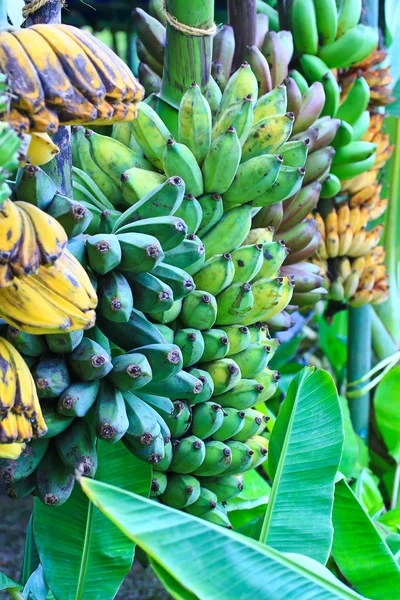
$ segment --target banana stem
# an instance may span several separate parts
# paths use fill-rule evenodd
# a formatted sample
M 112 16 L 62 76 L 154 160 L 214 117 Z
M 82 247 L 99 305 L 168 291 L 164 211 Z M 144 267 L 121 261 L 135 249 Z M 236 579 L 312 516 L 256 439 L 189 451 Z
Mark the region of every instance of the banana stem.
M 372 348 L 380 360 L 382 360 L 396 353 L 398 349 L 392 337 L 377 314 L 374 307 L 372 308 L 371 313 L 372 341 Z
M 361 22 L 365 25 L 373 27 L 378 27 L 379 13 L 379 0 L 362 0 L 362 7 Z
M 72 158 L 71 127 L 60 127 L 52 137 L 53 142 L 60 148 L 60 153 L 46 165 L 41 168 L 52 178 L 59 192 L 66 196 L 73 197 L 72 178 Z M 56 0 L 48 2 L 27 18 L 26 26 L 37 24 L 61 23 L 61 0 Z
M 8 588 L 7 591 L 13 600 L 24 600 L 24 597 L 16 587 L 14 588 Z
M 235 36 L 235 50 L 232 68 L 235 72 L 244 61 L 246 47 L 255 44 L 256 36 L 256 0 L 228 0 L 228 19 L 229 23 L 233 28 Z
M 357 308 L 349 308 L 349 315 L 348 341 L 347 345 L 348 351 L 347 378 L 349 383 L 359 380 L 371 369 L 371 307 L 368 305 Z M 361 396 L 356 398 L 352 398 L 349 402 L 350 413 L 353 425 L 355 431 L 362 439 L 367 440 L 368 436 L 370 394 L 367 392 Z M 363 384 L 352 387 L 353 391 Z
M 182 32 L 167 22 L 165 59 L 162 86 L 160 93 L 160 98 L 167 103 L 177 109 L 183 95 L 194 81 L 205 91 L 210 81 L 212 56 L 212 36 L 208 35 L 200 36 L 192 36 Z M 179 0 L 166 0 L 166 10 L 178 21 L 177 28 L 181 24 L 202 29 L 210 29 L 214 22 L 214 0 L 192 0 L 186 3 Z

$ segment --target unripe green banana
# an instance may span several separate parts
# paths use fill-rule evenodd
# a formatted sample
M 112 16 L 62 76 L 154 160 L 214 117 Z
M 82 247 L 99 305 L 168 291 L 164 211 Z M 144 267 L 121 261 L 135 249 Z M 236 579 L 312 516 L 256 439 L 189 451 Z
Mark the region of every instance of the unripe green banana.
M 299 140 L 297 141 L 290 141 L 285 143 L 279 150 L 280 154 L 283 158 L 283 166 L 289 166 L 299 168 L 304 167 L 307 158 L 308 152 L 308 148 L 309 144 L 304 141 Z
M 169 443 L 165 444 L 163 450 L 164 454 L 157 462 L 153 463 L 153 472 L 164 472 L 168 470 L 172 460 L 173 453 L 172 446 L 172 442 L 167 442 Z
M 245 141 L 253 124 L 253 98 L 250 96 L 246 96 L 235 103 L 228 106 L 226 110 L 218 116 L 212 131 L 212 138 L 214 139 L 219 135 L 226 131 L 230 127 L 234 127 L 241 143 Z
M 139 310 L 150 313 L 153 312 L 163 312 L 170 309 L 174 303 L 173 293 L 170 287 L 164 283 L 159 279 L 150 273 L 134 273 L 126 272 L 126 276 L 130 285 L 133 294 L 135 307 Z
M 256 378 L 257 382 L 264 388 L 260 396 L 258 404 L 266 401 L 273 396 L 278 387 L 278 383 L 280 378 L 280 375 L 278 371 L 274 371 L 268 368 L 257 375 Z
M 229 350 L 229 340 L 223 330 L 214 328 L 209 330 L 203 331 L 204 349 L 200 362 L 208 362 L 219 359 L 224 358 Z
M 201 466 L 192 472 L 197 476 L 215 476 L 223 473 L 230 465 L 232 460 L 232 456 L 230 448 L 222 442 L 213 440 L 206 443 L 205 448 L 206 452 L 204 460 Z
M 253 200 L 253 206 L 258 207 L 270 206 L 289 198 L 296 194 L 300 189 L 306 173 L 304 168 L 291 167 L 283 165 L 280 170 L 275 182 L 262 194 Z
M 155 325 L 148 320 L 143 313 L 133 308 L 128 323 L 121 323 L 111 322 L 106 319 L 102 318 L 102 314 L 98 315 L 98 320 L 103 331 L 113 343 L 125 350 L 129 350 L 138 344 L 145 345 L 155 343 L 164 343 L 166 341 Z
M 254 469 L 264 462 L 267 459 L 268 449 L 257 440 L 261 439 L 257 436 L 246 440 L 246 444 L 253 452 L 251 466 L 252 469 Z M 263 438 L 262 438 L 268 444 L 267 440 Z
M 205 247 L 203 242 L 195 234 L 189 234 L 181 244 L 169 251 L 165 253 L 164 262 L 171 265 L 183 269 L 192 275 L 202 268 L 205 260 Z
M 187 146 L 191 151 L 195 157 L 199 165 L 202 165 L 209 148 L 211 141 L 212 115 L 209 104 L 201 92 L 199 86 L 193 82 L 189 89 L 183 96 L 179 107 L 178 124 L 178 131 L 179 141 Z
M 204 344 L 202 333 L 198 330 L 187 328 L 187 329 L 176 330 L 174 341 L 181 350 L 183 358 L 183 367 L 188 367 L 198 362 L 203 354 Z
M 173 472 L 181 474 L 188 474 L 199 467 L 205 459 L 205 445 L 203 441 L 194 435 L 192 435 L 181 440 L 175 440 L 173 444 L 173 456 L 170 468 Z
M 242 204 L 250 202 L 254 200 L 269 189 L 276 180 L 282 165 L 282 158 L 277 155 L 264 154 L 250 159 L 240 165 L 232 184 L 229 189 L 223 196 L 224 201 L 235 204 Z
M 287 89 L 284 84 L 280 84 L 269 92 L 258 99 L 254 108 L 253 117 L 254 115 L 254 123 L 256 123 L 263 119 L 273 115 L 286 113 L 287 107 Z
M 0 459 L 0 477 L 6 484 L 13 484 L 18 482 L 32 474 L 40 463 L 47 449 L 49 444 L 48 440 L 43 438 L 30 442 L 29 444 L 22 452 L 18 459 Z
M 36 483 L 36 471 L 29 476 L 14 483 L 5 485 L 5 493 L 8 498 L 12 500 L 18 500 L 27 496 L 31 494 L 35 491 Z
M 242 411 L 255 405 L 261 402 L 263 387 L 256 379 L 241 379 L 233 388 L 218 397 L 218 400 L 223 408 L 231 407 L 238 410 Z
M 117 220 L 112 231 L 118 231 L 129 224 L 142 220 L 155 219 L 172 216 L 182 203 L 185 191 L 185 183 L 180 177 L 174 176 L 152 188 L 148 193 L 133 203 Z
M 174 411 L 174 406 L 171 400 L 167 397 L 144 393 L 140 390 L 135 394 L 150 406 L 165 420 L 170 418 Z
M 132 131 L 135 138 L 143 152 L 148 159 L 157 169 L 162 170 L 163 166 L 162 162 L 164 149 L 167 142 L 171 137 L 171 133 L 153 108 L 145 102 L 139 103 L 139 111 L 136 119 L 131 122 Z
M 219 116 L 230 106 L 238 102 L 243 98 L 249 95 L 255 100 L 258 95 L 258 85 L 257 80 L 248 63 L 243 63 L 239 69 L 230 77 L 221 99 L 219 107 Z
M 220 477 L 201 477 L 200 482 L 201 482 L 201 486 L 216 494 L 219 502 L 226 502 L 238 496 L 243 490 L 243 484 L 240 479 L 232 475 L 223 475 Z
M 191 276 L 184 270 L 169 264 L 161 263 L 152 270 L 152 274 L 154 275 L 170 287 L 173 293 L 174 300 L 178 300 L 192 293 L 196 286 Z
M 211 257 L 217 254 L 222 254 L 226 252 L 230 252 L 240 246 L 246 238 L 250 230 L 251 226 L 252 208 L 248 205 L 244 205 L 233 209 L 224 214 L 220 220 L 203 238 L 203 242 L 205 246 L 205 256 L 207 260 Z
M 111 347 L 110 342 L 106 335 L 101 331 L 97 325 L 85 331 L 84 336 L 95 342 L 102 347 L 105 352 L 111 357 Z
M 121 260 L 121 247 L 117 237 L 112 234 L 98 234 L 88 238 L 86 245 L 89 267 L 96 273 L 105 274 L 118 266 Z
M 57 191 L 56 187 L 50 176 L 43 171 L 40 167 L 32 165 L 28 163 L 22 168 L 18 168 L 15 184 L 15 189 L 16 199 L 20 201 L 27 201 L 32 204 L 45 211 L 52 201 Z
M 160 426 L 150 407 L 142 400 L 134 394 L 126 391 L 123 394 L 126 406 L 126 411 L 129 423 L 127 431 L 130 441 L 135 447 L 150 446 L 160 434 Z
M 69 467 L 76 470 L 86 477 L 94 477 L 97 469 L 98 462 L 96 448 L 96 438 L 91 428 L 88 424 L 85 419 L 75 419 L 69 428 L 55 438 L 55 444 L 59 455 L 64 464 Z
M 117 271 L 114 270 L 99 278 L 100 294 L 100 309 L 104 317 L 109 320 L 123 323 L 128 321 L 133 308 L 133 296 L 129 285 L 125 277 Z
M 78 202 L 67 197 L 57 193 L 52 201 L 45 211 L 56 219 L 63 227 L 69 238 L 79 235 L 87 230 L 93 218 L 93 215 L 89 208 Z
M 202 517 L 206 513 L 216 508 L 218 500 L 216 495 L 212 492 L 206 489 L 201 487 L 199 497 L 196 502 L 188 506 L 183 510 L 188 513 L 198 517 Z
M 255 376 L 263 371 L 267 365 L 269 360 L 269 347 L 258 343 L 251 343 L 247 349 L 235 355 L 235 361 L 238 365 L 244 378 L 250 379 L 255 378 Z
M 65 503 L 71 495 L 75 481 L 75 475 L 69 466 L 66 466 L 61 460 L 55 448 L 50 447 L 41 461 L 35 473 L 36 483 L 36 496 L 47 506 L 59 506 Z
M 91 381 L 95 379 L 101 378 L 108 374 L 112 368 L 111 360 L 109 354 L 96 342 L 84 336 L 82 341 L 69 357 L 69 365 L 77 378 L 82 381 Z
M 148 213 L 149 203 L 151 206 L 155 205 L 153 201 L 148 202 L 148 197 L 153 198 L 154 194 L 159 190 L 161 185 L 167 182 L 167 178 L 162 174 L 133 167 L 121 174 L 120 181 L 120 187 L 124 202 L 128 205 L 132 207 L 136 205 L 135 209 L 145 206 L 146 210 L 145 216 L 148 217 Z M 179 176 L 176 184 L 180 185 L 181 180 Z M 166 214 L 164 209 L 161 215 L 159 214 L 156 216 L 162 216 Z M 167 214 L 171 214 L 168 210 Z
M 152 369 L 146 357 L 142 354 L 138 353 L 117 356 L 112 360 L 113 370 L 109 373 L 108 378 L 115 387 L 121 391 L 134 391 L 144 386 L 152 380 Z
M 180 371 L 180 372 L 167 379 L 160 382 L 153 382 L 153 381 L 146 386 L 143 391 L 152 394 L 166 395 L 171 398 L 177 398 L 188 399 L 191 403 L 195 403 L 195 397 L 200 394 L 203 388 L 203 385 L 201 381 L 186 371 Z
M 189 429 L 191 425 L 192 419 L 192 415 L 190 410 L 188 404 L 179 399 L 174 402 L 174 410 L 171 416 L 165 419 L 166 423 L 170 429 L 171 437 L 175 439 L 181 438 Z
M 220 395 L 234 387 L 241 380 L 241 372 L 235 361 L 229 358 L 224 358 L 202 365 L 204 370 L 206 370 L 212 377 L 214 384 L 214 396 Z
M 154 236 L 162 247 L 163 251 L 169 250 L 179 245 L 185 238 L 188 232 L 188 229 L 184 219 L 177 214 L 179 208 L 173 216 L 169 215 L 151 218 L 147 218 L 131 222 L 119 227 L 116 233 L 120 234 L 125 233 L 139 233 Z
M 191 399 L 191 404 L 197 404 L 208 401 L 212 397 L 214 390 L 214 384 L 212 379 L 209 373 L 203 370 L 195 368 L 191 368 L 189 371 L 190 374 L 198 379 L 203 385 L 202 391 Z
M 233 440 L 227 440 L 226 445 L 230 448 L 232 455 L 232 460 L 231 464 L 225 472 L 227 474 L 232 474 L 236 475 L 240 473 L 244 472 L 252 468 L 252 464 L 253 450 L 242 442 L 237 441 Z
M 167 379 L 180 372 L 183 366 L 183 360 L 180 348 L 175 344 L 151 344 L 149 345 L 141 346 L 130 352 L 130 354 L 138 352 L 145 356 L 150 364 L 153 375 L 152 376 L 152 381 L 155 382 Z
M 130 233 L 116 234 L 121 250 L 121 259 L 119 265 L 120 270 L 134 272 L 146 272 L 150 271 L 164 260 L 164 254 L 161 246 L 158 240 L 154 236 L 135 232 Z
M 87 382 L 78 382 L 71 385 L 62 393 L 58 400 L 57 408 L 58 412 L 67 416 L 82 417 L 86 415 L 96 400 L 99 390 L 100 385 L 98 380 Z
M 193 411 L 191 430 L 192 434 L 201 439 L 206 439 L 213 435 L 221 426 L 224 420 L 224 413 L 222 410 L 220 405 L 212 402 L 204 402 L 194 406 Z
M 48 337 L 30 334 L 8 325 L 7 332 L 7 340 L 22 354 L 33 357 L 40 357 L 48 350 L 46 343 Z M 74 332 L 75 337 L 82 336 L 81 332 Z M 69 336 L 72 334 L 59 334 Z
M 57 406 L 52 399 L 48 400 L 43 399 L 40 403 L 44 420 L 46 424 L 47 428 L 47 433 L 41 439 L 49 439 L 58 435 L 63 431 L 69 427 L 73 420 L 73 417 L 67 417 L 58 413 Z
M 232 326 L 225 327 L 224 330 L 229 340 L 229 350 L 226 356 L 233 356 L 239 352 L 246 349 L 250 345 L 251 341 L 250 333 L 249 329 L 245 326 L 235 325 L 230 325 Z
M 234 277 L 231 283 L 238 284 L 243 284 L 250 281 L 256 276 L 263 264 L 263 244 L 255 244 L 251 245 L 242 246 L 232 252 L 232 259 L 234 266 Z
M 229 126 L 227 130 L 219 134 L 212 142 L 203 164 L 202 170 L 204 181 L 204 189 L 206 193 L 213 193 L 224 194 L 230 187 L 233 181 L 240 163 L 242 152 L 240 141 L 234 127 Z
M 235 266 L 232 260 L 231 254 L 227 253 L 220 255 L 216 255 L 206 261 L 203 267 L 194 275 L 194 281 L 197 288 L 205 291 L 215 296 L 231 284 L 235 276 Z
M 230 325 L 242 322 L 244 318 L 251 313 L 253 307 L 254 301 L 252 290 L 252 286 L 248 283 L 243 284 L 237 283 L 226 288 L 217 298 L 218 310 L 216 321 L 216 325 Z
M 167 343 L 170 344 L 174 343 L 174 330 L 172 329 L 167 325 L 155 323 L 154 325 L 155 325 L 162 335 Z
M 182 311 L 180 315 L 180 319 L 185 326 L 201 330 L 207 329 L 211 329 L 215 322 L 217 315 L 217 306 L 216 299 L 212 295 L 200 290 L 195 290 L 183 300 Z
M 202 518 L 207 521 L 226 528 L 227 529 L 233 529 L 232 525 L 229 520 L 226 510 L 222 504 L 218 503 L 215 509 L 209 511 L 202 515 Z
M 282 297 L 283 289 L 283 281 L 276 279 L 260 279 L 252 285 L 252 293 L 254 298 L 254 302 L 252 308 L 240 322 L 244 325 L 251 325 L 259 321 L 263 322 L 272 309 L 277 306 Z
M 161 502 L 174 508 L 181 509 L 195 502 L 199 498 L 200 492 L 200 485 L 198 480 L 194 477 L 190 475 L 170 474 L 168 477 L 168 483 L 165 492 L 160 497 Z
M 128 433 L 121 439 L 124 444 L 131 453 L 139 459 L 152 465 L 153 469 L 156 469 L 156 465 L 162 464 L 166 465 L 168 462 L 168 458 L 166 459 L 165 455 L 168 444 L 164 446 L 164 439 L 160 432 L 149 445 L 143 445 L 134 437 Z
M 79 345 L 82 340 L 83 336 L 83 331 L 76 331 L 72 332 L 64 333 L 47 335 L 46 338 L 47 346 L 51 352 L 56 353 L 68 354 L 72 352 Z M 40 336 L 31 336 L 33 337 L 41 339 Z M 25 351 L 24 354 L 29 354 Z M 27 336 L 30 334 L 24 334 Z
M 203 193 L 203 179 L 201 171 L 195 157 L 188 147 L 184 145 L 176 142 L 171 137 L 167 142 L 163 156 L 163 168 L 167 177 L 178 176 L 185 181 L 186 188 L 186 192 L 196 197 Z
M 56 398 L 67 389 L 71 382 L 66 362 L 62 356 L 47 355 L 41 358 L 41 359 L 35 367 L 32 373 L 33 378 L 36 386 L 37 392 L 39 398 Z M 23 397 L 19 400 L 23 402 Z
M 100 380 L 100 388 L 95 404 L 94 425 L 97 437 L 109 443 L 115 443 L 121 439 L 128 429 L 129 425 L 124 399 L 120 391 L 113 387 L 106 379 Z
M 152 480 L 151 484 L 150 497 L 157 497 L 164 493 L 166 489 L 167 485 L 167 480 L 168 482 L 167 476 L 164 472 L 160 472 L 154 471 Z
M 286 113 L 286 114 L 270 116 L 258 121 L 252 128 L 242 148 L 242 157 L 241 162 L 243 163 L 252 158 L 262 155 L 274 155 L 282 145 L 286 143 L 290 136 L 293 128 L 294 117 L 294 113 Z
M 278 272 L 287 256 L 288 252 L 284 242 L 280 241 L 275 242 L 270 242 L 264 243 L 262 252 L 263 256 L 263 263 L 255 279 L 268 279 L 274 276 Z
M 245 413 L 234 408 L 227 407 L 223 410 L 225 410 L 226 415 L 220 428 L 213 434 L 212 439 L 219 441 L 223 441 L 227 440 L 238 433 L 242 429 L 244 425 L 244 421 Z
M 244 425 L 240 432 L 237 433 L 232 439 L 236 441 L 244 442 L 248 439 L 255 435 L 260 434 L 263 429 L 265 429 L 268 418 L 260 412 L 250 408 L 244 410 L 245 414 L 244 421 Z
M 175 216 L 181 218 L 187 226 L 187 232 L 190 234 L 195 234 L 199 228 L 202 218 L 202 209 L 200 204 L 198 200 L 191 194 L 187 194 L 184 199 L 178 210 L 175 212 Z
M 174 323 L 179 316 L 182 308 L 182 298 L 173 302 L 171 308 L 166 311 L 161 311 L 151 312 L 147 314 L 151 319 L 157 323 L 162 324 L 169 324 Z
M 211 228 L 219 222 L 223 215 L 223 204 L 221 194 L 206 194 L 201 197 L 198 200 L 202 210 L 202 219 L 197 233 L 201 237 L 207 233 Z

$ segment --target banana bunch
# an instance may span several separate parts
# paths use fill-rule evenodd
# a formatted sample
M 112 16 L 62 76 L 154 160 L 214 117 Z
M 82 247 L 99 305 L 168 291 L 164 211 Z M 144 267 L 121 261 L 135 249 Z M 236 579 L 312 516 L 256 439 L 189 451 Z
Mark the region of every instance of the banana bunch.
M 327 70 L 337 68 L 343 69 L 353 66 L 366 58 L 378 44 L 378 33 L 376 29 L 359 23 L 362 9 L 362 0 L 343 0 L 339 4 L 334 0 L 293 0 L 288 7 L 286 16 L 293 34 L 295 49 L 298 54 L 316 56 L 326 64 Z
M 366 81 L 370 89 L 370 107 L 375 108 L 388 105 L 394 101 L 392 94 L 392 79 L 389 66 L 383 67 L 379 66 L 386 60 L 387 54 L 384 50 L 375 50 L 365 59 L 340 73 L 341 94 L 345 96 L 354 82 L 361 74 Z
M 0 458 L 7 458 L 11 452 L 12 457 L 18 457 L 25 447 L 24 444 L 33 438 L 42 436 L 47 431 L 32 376 L 27 365 L 20 354 L 10 342 L 0 336 L 0 356 L 2 368 L 0 380 Z
M 60 125 L 79 123 L 107 124 L 135 119 L 137 111 L 137 103 L 142 97 L 142 89 L 127 66 L 105 45 L 89 33 L 69 25 L 55 24 L 40 24 L 27 28 L 0 31 L 0 73 L 7 76 L 12 95 L 11 111 L 6 118 L 17 131 L 55 133 Z
M 137 35 L 136 42 L 136 48 L 139 60 L 139 69 L 138 67 L 139 80 L 145 89 L 147 94 L 158 93 L 161 88 L 164 59 L 166 35 L 166 25 L 164 16 L 161 7 L 155 7 L 150 4 L 149 9 L 151 14 L 146 13 L 142 8 L 136 8 L 133 12 L 133 19 Z

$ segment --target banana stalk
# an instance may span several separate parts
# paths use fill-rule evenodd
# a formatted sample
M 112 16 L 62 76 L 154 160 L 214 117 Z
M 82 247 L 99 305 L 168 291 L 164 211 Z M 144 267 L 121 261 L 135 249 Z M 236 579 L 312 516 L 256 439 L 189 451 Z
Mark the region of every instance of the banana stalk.
M 349 321 L 347 346 L 348 350 L 347 377 L 348 384 L 359 379 L 365 375 L 371 368 L 371 307 L 368 305 L 356 308 L 349 308 Z M 368 438 L 370 393 L 367 392 L 361 396 L 349 399 L 350 414 L 355 432 L 366 442 Z M 350 389 L 355 390 L 361 386 L 355 386 Z
M 60 152 L 55 158 L 45 165 L 43 165 L 43 169 L 53 180 L 57 188 L 62 194 L 71 198 L 73 197 L 72 178 L 72 161 L 71 138 L 71 127 L 60 127 L 56 133 L 52 136 L 52 141 L 60 148 Z M 26 27 L 36 24 L 61 23 L 61 0 L 48 2 L 27 18 Z
M 173 133 L 177 126 L 177 112 L 168 110 L 164 103 L 178 109 L 179 105 L 183 95 L 194 81 L 200 86 L 202 93 L 206 95 L 210 82 L 212 55 L 212 36 L 208 35 L 202 36 L 191 36 L 178 30 L 179 24 L 175 27 L 167 23 L 165 56 L 162 87 L 159 95 L 163 103 L 159 102 L 157 112 L 164 118 L 169 117 L 166 124 Z M 189 3 L 178 0 L 166 0 L 166 9 L 172 17 L 176 19 L 178 23 L 192 27 L 208 29 L 214 25 L 214 2 L 210 0 L 194 0 Z
M 256 0 L 228 0 L 228 16 L 229 24 L 233 27 L 235 35 L 235 51 L 232 68 L 235 72 L 240 66 L 244 60 L 247 45 L 248 46 L 254 46 L 256 37 Z

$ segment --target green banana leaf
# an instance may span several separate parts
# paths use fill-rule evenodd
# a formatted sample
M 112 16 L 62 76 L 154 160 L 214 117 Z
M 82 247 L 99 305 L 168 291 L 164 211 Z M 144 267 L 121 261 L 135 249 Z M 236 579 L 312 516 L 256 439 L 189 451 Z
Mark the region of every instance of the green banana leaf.
M 20 575 L 19 582 L 21 585 L 25 585 L 32 573 L 36 570 L 40 563 L 39 557 L 34 539 L 33 528 L 33 513 L 32 513 L 29 520 L 25 541 L 24 555 L 23 559 L 23 563 Z
M 4 574 L 0 572 L 0 591 L 3 590 L 7 591 L 11 596 L 17 600 L 23 599 L 23 595 L 18 592 L 22 589 L 20 585 L 9 578 Z
M 306 367 L 294 378 L 278 416 L 270 439 L 268 461 L 269 472 L 274 480 L 259 540 L 282 552 L 292 552 L 305 555 L 325 564 L 329 557 L 333 536 L 331 518 L 334 494 L 334 481 L 341 458 L 344 437 L 342 417 L 338 395 L 332 378 L 327 371 Z
M 374 524 L 346 482 L 342 480 L 336 484 L 333 514 L 334 537 L 332 553 L 338 567 L 346 578 L 358 592 L 373 600 L 398 600 L 400 587 L 400 568 L 386 543 L 381 537 Z
M 374 406 L 377 425 L 386 445 L 388 452 L 398 464 L 400 461 L 400 365 L 387 373 L 377 386 L 374 397 Z
M 361 467 L 359 463 L 359 448 L 358 437 L 352 425 L 348 403 L 348 402 L 345 396 L 339 396 L 343 418 L 344 430 L 344 442 L 343 451 L 339 468 L 340 472 L 350 479 L 352 477 L 357 478 L 361 470 Z
M 275 550 L 234 532 L 161 504 L 95 480 L 81 478 L 81 485 L 83 490 L 94 504 L 131 539 L 143 549 L 176 583 L 170 583 L 169 590 L 175 598 L 185 600 L 232 600 L 253 600 L 257 598 L 264 600 L 327 600 L 361 598 L 357 594 L 329 575 L 325 578 L 321 575 L 323 567 L 319 565 L 319 570 L 310 568 Z
M 97 510 L 82 492 L 80 486 L 76 483 L 73 493 L 65 504 L 57 508 L 47 507 L 35 499 L 34 516 L 34 535 L 40 558 L 48 585 L 56 597 L 63 600 L 108 600 L 113 598 L 132 564 L 134 553 L 134 544 L 129 540 Z M 99 440 L 98 445 L 99 465 L 96 478 L 148 496 L 151 480 L 151 467 L 130 454 L 121 442 L 111 445 Z
M 44 577 L 43 567 L 40 564 L 37 568 L 30 576 L 24 587 L 23 592 L 24 596 L 30 600 L 47 600 L 48 596 L 48 587 Z
M 379 480 L 377 476 L 373 474 L 370 469 L 363 469 L 352 487 L 354 493 L 366 512 L 373 518 L 377 516 L 384 507 L 384 501 L 378 486 Z

